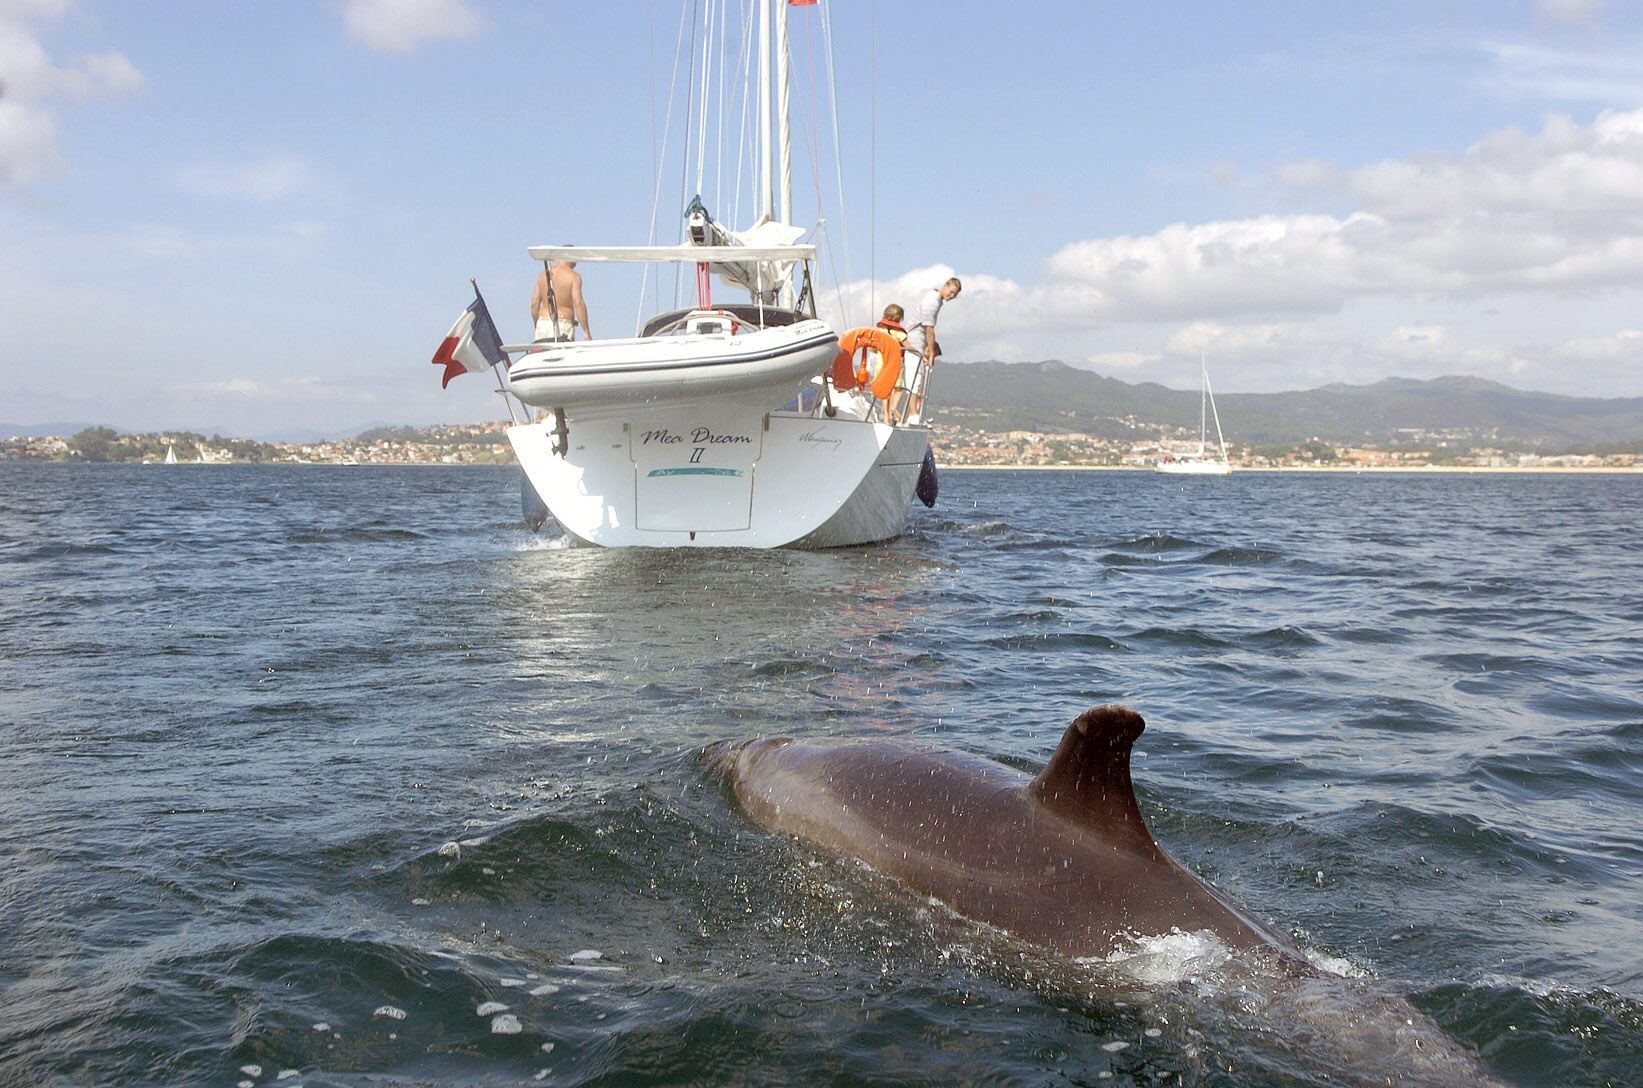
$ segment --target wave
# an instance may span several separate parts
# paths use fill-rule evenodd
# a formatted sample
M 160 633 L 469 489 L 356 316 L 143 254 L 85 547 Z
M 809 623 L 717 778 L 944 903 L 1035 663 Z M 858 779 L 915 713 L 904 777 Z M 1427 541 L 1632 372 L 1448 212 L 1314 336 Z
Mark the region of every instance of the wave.
M 1191 627 L 1177 628 L 1152 627 L 1129 634 L 1126 639 L 1182 649 L 1228 649 L 1234 647 L 1233 643 Z
M 8 562 L 57 561 L 120 555 L 125 550 L 101 543 L 79 544 L 60 542 L 51 542 L 36 545 L 3 558 Z
M 1166 553 L 1206 547 L 1201 543 L 1188 538 L 1178 537 L 1161 531 L 1106 544 L 1106 546 L 1116 551 L 1131 551 L 1147 553 Z
M 1200 557 L 1197 562 L 1213 565 L 1241 567 L 1264 566 L 1283 562 L 1286 558 L 1281 552 L 1251 547 L 1236 547 L 1230 546 L 1218 548 Z
M 824 678 L 834 675 L 836 669 L 828 662 L 807 658 L 778 658 L 754 664 L 748 671 L 754 676 L 764 678 Z
M 1175 565 L 1169 561 L 1148 556 L 1138 556 L 1119 553 L 1110 553 L 1100 556 L 1101 565 L 1112 567 L 1163 567 Z
M 1323 641 L 1303 628 L 1289 625 L 1285 625 L 1243 636 L 1239 639 L 1239 643 L 1271 649 L 1290 649 L 1314 647 L 1323 645 Z
M 430 539 L 428 534 L 405 528 L 348 528 L 335 530 L 298 530 L 287 533 L 284 539 L 288 544 L 325 544 L 358 542 L 377 543 L 395 543 Z
M 998 636 L 984 640 L 984 645 L 997 649 L 1048 651 L 1075 650 L 1101 650 L 1117 652 L 1128 652 L 1128 648 L 1121 643 L 1106 636 L 1090 633 L 1068 632 L 1048 632 L 1041 634 L 1027 634 Z
M 554 536 L 538 534 L 517 542 L 513 545 L 512 550 L 519 553 L 564 550 L 575 546 L 575 541 L 567 535 Z

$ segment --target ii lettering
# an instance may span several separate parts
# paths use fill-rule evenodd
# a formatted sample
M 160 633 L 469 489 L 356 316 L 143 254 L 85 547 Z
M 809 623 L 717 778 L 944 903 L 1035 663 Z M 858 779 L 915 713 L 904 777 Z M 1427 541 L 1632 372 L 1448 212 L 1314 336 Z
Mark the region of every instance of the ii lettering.
M 695 464 L 700 463 L 702 455 L 705 451 L 705 447 L 695 447 L 690 458 L 690 463 Z

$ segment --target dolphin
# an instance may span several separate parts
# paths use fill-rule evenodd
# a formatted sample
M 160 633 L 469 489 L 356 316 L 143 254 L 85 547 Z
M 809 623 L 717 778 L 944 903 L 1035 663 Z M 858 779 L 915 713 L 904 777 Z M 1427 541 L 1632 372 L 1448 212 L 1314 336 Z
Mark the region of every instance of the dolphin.
M 1331 1070 L 1377 1068 L 1365 1083 L 1499 1085 L 1473 1054 L 1400 996 L 1322 972 L 1296 946 L 1235 906 L 1168 855 L 1154 840 L 1136 804 L 1130 772 L 1131 747 L 1146 727 L 1140 714 L 1119 705 L 1086 710 L 1070 724 L 1044 771 L 1033 777 L 979 757 L 891 740 L 832 742 L 775 737 L 717 746 L 708 752 L 711 765 L 728 780 L 738 804 L 756 824 L 854 858 L 967 916 L 1063 956 L 1104 958 L 1136 948 L 1136 938 L 1181 932 L 1212 934 L 1265 977 L 1269 1013 L 1286 1019 Z
M 756 740 L 717 752 L 713 762 L 729 778 L 740 806 L 757 823 L 861 860 L 967 916 L 1069 957 L 1105 956 L 1128 943 L 1128 936 L 1207 931 L 1235 950 L 1264 950 L 1299 970 L 1307 961 L 1292 945 L 1226 901 L 1164 851 L 1151 836 L 1135 799 L 1130 773 L 1131 747 L 1145 727 L 1141 715 L 1121 706 L 1104 706 L 1085 711 L 1072 722 L 1044 770 L 1034 778 L 979 757 L 888 741 L 837 743 L 776 738 Z

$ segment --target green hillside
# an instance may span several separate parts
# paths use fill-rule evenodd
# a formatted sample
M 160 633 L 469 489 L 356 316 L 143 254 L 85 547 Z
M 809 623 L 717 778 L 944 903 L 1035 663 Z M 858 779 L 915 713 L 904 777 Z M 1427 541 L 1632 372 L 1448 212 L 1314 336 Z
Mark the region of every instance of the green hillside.
M 1584 398 L 1523 391 L 1478 378 L 1444 377 L 1431 380 L 1389 379 L 1363 386 L 1336 384 L 1312 390 L 1263 394 L 1217 394 L 1216 401 L 1228 440 L 1250 444 L 1299 442 L 1315 437 L 1337 444 L 1390 444 L 1417 431 L 1516 445 L 1555 447 L 1643 445 L 1643 398 Z M 936 370 L 931 392 L 943 420 L 970 423 L 989 430 L 1072 431 L 1119 438 L 1158 433 L 1161 428 L 1198 428 L 1200 393 L 1173 389 L 1151 382 L 1133 384 L 1053 361 L 1028 363 L 945 363 Z

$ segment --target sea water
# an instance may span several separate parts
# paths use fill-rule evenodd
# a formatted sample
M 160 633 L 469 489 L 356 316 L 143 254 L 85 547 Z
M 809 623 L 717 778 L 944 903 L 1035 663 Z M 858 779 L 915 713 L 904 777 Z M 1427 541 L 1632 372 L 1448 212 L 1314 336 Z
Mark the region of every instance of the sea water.
M 941 500 L 893 544 L 828 552 L 600 551 L 518 526 L 518 475 L 509 469 L 0 465 L 0 1084 L 1274 1084 L 1304 1082 L 1278 1023 L 1214 1013 L 1225 955 L 1201 935 L 1143 935 L 1124 985 L 1047 961 L 850 863 L 767 834 L 743 819 L 699 755 L 706 743 L 763 734 L 912 737 L 1035 770 L 1086 706 L 1123 701 L 1147 717 L 1133 764 L 1143 811 L 1165 848 L 1323 963 L 1408 997 L 1511 1084 L 1643 1086 L 1643 476 L 1272 475 L 1193 479 L 1115 472 L 943 472 Z

